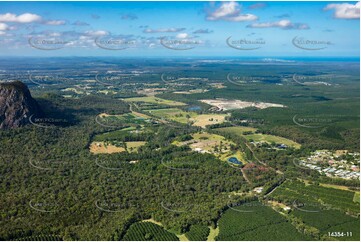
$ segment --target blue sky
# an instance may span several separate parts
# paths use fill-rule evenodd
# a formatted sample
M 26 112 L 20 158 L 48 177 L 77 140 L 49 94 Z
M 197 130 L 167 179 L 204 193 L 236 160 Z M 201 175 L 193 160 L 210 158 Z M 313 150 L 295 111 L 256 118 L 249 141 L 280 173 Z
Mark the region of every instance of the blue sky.
M 359 56 L 360 30 L 360 2 L 355 2 L 0 2 L 0 56 L 143 56 L 147 57 L 158 56 L 301 56 Z

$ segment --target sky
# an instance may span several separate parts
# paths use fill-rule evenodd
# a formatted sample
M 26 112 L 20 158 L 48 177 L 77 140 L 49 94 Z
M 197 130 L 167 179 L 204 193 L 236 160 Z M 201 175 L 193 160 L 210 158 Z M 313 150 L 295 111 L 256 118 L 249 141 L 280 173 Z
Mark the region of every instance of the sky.
M 0 56 L 115 56 L 134 57 L 183 56 L 237 56 L 241 57 L 258 56 L 279 56 L 302 57 L 307 56 L 330 57 L 359 57 L 360 49 L 360 2 L 245 2 L 240 2 L 0 2 Z

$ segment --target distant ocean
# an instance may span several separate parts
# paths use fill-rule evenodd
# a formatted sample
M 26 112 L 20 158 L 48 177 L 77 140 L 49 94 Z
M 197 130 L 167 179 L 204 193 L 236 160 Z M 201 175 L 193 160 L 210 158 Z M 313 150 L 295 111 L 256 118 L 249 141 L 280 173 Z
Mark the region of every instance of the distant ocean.
M 48 59 L 57 60 L 81 60 L 85 61 L 94 60 L 132 60 L 151 60 L 151 59 L 172 61 L 170 60 L 179 61 L 185 60 L 190 61 L 199 61 L 212 63 L 223 62 L 245 61 L 252 62 L 272 62 L 277 63 L 296 62 L 360 62 L 360 57 L 301 57 L 269 56 L 238 57 L 230 56 L 223 56 L 225 57 L 217 56 L 212 57 L 206 56 L 165 56 L 143 57 L 133 56 L 135 57 L 126 56 L 122 57 L 108 56 L 87 56 L 89 57 L 82 56 L 76 57 L 78 56 L 50 57 L 43 57 L 33 56 L 35 57 L 26 56 L 22 57 L 18 56 L 0 56 L 0 61 L 19 60 L 23 60 L 25 61 L 30 59 L 37 60 L 43 60 Z

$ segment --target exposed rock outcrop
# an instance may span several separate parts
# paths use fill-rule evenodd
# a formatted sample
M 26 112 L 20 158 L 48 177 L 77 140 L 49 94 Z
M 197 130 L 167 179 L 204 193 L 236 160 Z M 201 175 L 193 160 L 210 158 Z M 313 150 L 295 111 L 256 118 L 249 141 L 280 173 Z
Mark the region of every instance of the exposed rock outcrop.
M 25 125 L 30 123 L 29 119 L 32 115 L 38 117 L 42 116 L 42 112 L 40 107 L 35 99 L 33 99 L 27 86 L 23 83 L 19 81 L 4 83 L 0 83 L 0 129 L 8 129 L 17 128 Z

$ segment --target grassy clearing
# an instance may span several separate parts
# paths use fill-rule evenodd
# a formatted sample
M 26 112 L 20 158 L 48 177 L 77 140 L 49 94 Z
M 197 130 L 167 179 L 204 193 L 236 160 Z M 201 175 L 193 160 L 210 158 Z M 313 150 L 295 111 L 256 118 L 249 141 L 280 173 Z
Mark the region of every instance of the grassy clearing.
M 140 147 L 146 144 L 146 142 L 140 141 L 129 142 L 125 142 L 125 147 L 121 147 L 113 145 L 107 142 L 100 142 L 96 141 L 98 142 L 93 142 L 91 143 L 89 148 L 91 153 L 96 154 L 108 154 L 124 152 L 126 151 L 130 153 L 134 153 L 138 151 L 139 147 Z
M 222 136 L 216 134 L 212 134 L 204 132 L 200 132 L 202 133 L 196 133 L 192 135 L 193 139 L 193 143 L 190 144 L 190 146 L 193 150 L 200 149 L 204 151 L 207 153 L 220 154 L 220 155 L 226 153 L 230 152 L 230 146 L 236 144 L 231 141 L 227 140 Z
M 212 154 L 224 161 L 226 161 L 231 157 L 236 157 L 240 161 L 246 163 L 244 155 L 241 151 L 231 149 L 231 146 L 237 145 L 233 142 L 220 135 L 203 132 L 199 132 L 191 135 L 193 139 L 185 141 L 173 141 L 173 145 L 181 146 L 183 145 L 187 145 L 194 151 L 202 153 L 207 153 Z
M 151 117 L 145 114 L 133 111 L 132 110 L 132 114 L 136 116 L 137 117 L 147 119 L 151 118 Z
M 138 151 L 139 147 L 140 147 L 146 144 L 146 142 L 140 141 L 132 141 L 130 142 L 125 142 L 127 151 L 130 153 L 133 153 Z
M 137 130 L 137 128 L 133 126 L 131 126 L 118 130 L 112 131 L 99 134 L 93 137 L 93 141 L 100 141 L 98 142 L 105 141 L 114 141 L 119 140 L 120 137 L 124 136 L 125 133 L 131 132 L 135 130 Z M 139 129 L 138 128 L 139 132 L 143 131 L 143 128 Z
M 162 109 L 144 110 L 146 111 L 157 117 L 166 119 L 182 123 L 192 123 L 193 126 L 197 126 L 205 128 L 208 125 L 216 124 L 224 122 L 226 117 L 230 115 L 226 114 L 198 114 L 195 112 L 187 112 L 177 108 L 169 108 L 167 109 Z
M 340 190 L 353 191 L 350 189 L 346 186 L 336 185 L 332 184 L 320 183 L 319 185 L 324 187 L 338 189 Z
M 360 203 L 360 193 L 359 192 L 355 192 L 353 199 L 353 202 L 358 203 Z
M 252 140 L 256 142 L 264 142 L 271 143 L 284 144 L 291 147 L 298 149 L 302 146 L 301 145 L 293 141 L 286 138 L 281 137 L 272 135 L 262 134 L 250 134 L 252 135 L 247 135 L 245 136 L 249 139 L 247 140 Z
M 162 223 L 157 221 L 153 219 L 145 219 L 147 220 L 142 220 L 142 222 L 150 222 L 156 224 L 160 226 L 163 226 Z
M 142 102 L 155 104 L 173 106 L 182 106 L 186 105 L 185 103 L 169 100 L 164 99 L 153 96 L 149 96 L 145 97 L 140 97 L 130 98 L 122 99 L 126 102 Z
M 228 127 L 215 129 L 225 132 L 239 135 L 246 138 L 250 141 L 258 142 L 262 142 L 282 144 L 298 149 L 302 146 L 300 144 L 286 138 L 281 137 L 272 135 L 258 133 L 254 133 L 257 129 L 251 127 L 247 127 L 240 126 L 236 127 Z
M 230 115 L 226 114 L 200 114 L 202 115 L 198 115 L 193 118 L 190 119 L 191 122 L 195 122 L 193 124 L 193 126 L 199 126 L 204 128 L 208 125 L 210 125 L 222 123 L 224 122 L 226 117 Z
M 235 152 L 231 154 L 225 154 L 220 156 L 220 159 L 224 161 L 225 161 L 229 162 L 228 161 L 229 158 L 234 157 L 238 159 L 238 161 L 240 161 L 244 164 L 248 163 L 245 157 L 245 154 L 238 150 L 238 151 Z
M 191 119 L 197 117 L 198 115 L 197 113 L 193 112 L 186 112 L 180 109 L 176 108 L 170 108 L 168 109 L 160 109 L 148 110 L 144 110 L 146 111 L 153 115 L 157 117 L 172 120 L 181 123 L 186 123 L 190 122 Z
M 236 134 L 241 136 L 242 134 L 243 136 L 243 132 L 254 132 L 258 129 L 251 127 L 242 126 L 238 126 L 236 127 L 231 127 L 219 128 L 215 129 L 218 130 L 222 131 Z
M 101 113 L 97 118 L 96 120 L 99 124 L 117 127 L 117 126 L 121 127 L 122 126 L 132 126 L 136 125 L 145 124 L 146 122 L 150 117 L 146 115 L 140 113 L 134 112 L 130 113 L 126 113 L 121 115 L 110 115 L 105 113 Z
M 209 235 L 208 236 L 207 241 L 215 241 L 216 236 L 218 236 L 219 232 L 219 227 L 215 228 L 215 229 L 211 227 L 209 227 L 210 229 Z
M 91 153 L 96 154 L 107 154 L 118 153 L 126 151 L 126 149 L 122 147 L 118 147 L 113 145 L 107 144 L 104 142 L 92 142 L 89 148 Z
M 179 234 L 181 235 L 176 234 L 176 235 L 180 241 L 189 241 L 185 234 Z

